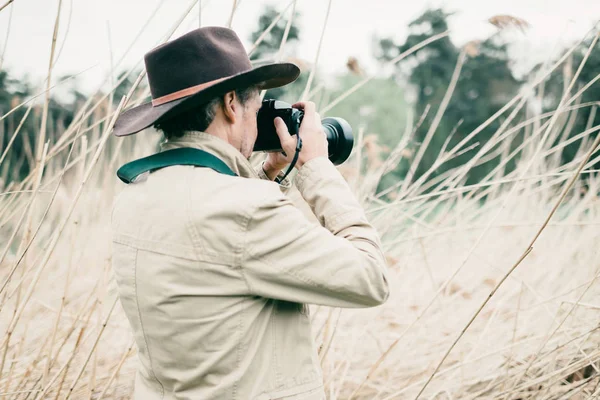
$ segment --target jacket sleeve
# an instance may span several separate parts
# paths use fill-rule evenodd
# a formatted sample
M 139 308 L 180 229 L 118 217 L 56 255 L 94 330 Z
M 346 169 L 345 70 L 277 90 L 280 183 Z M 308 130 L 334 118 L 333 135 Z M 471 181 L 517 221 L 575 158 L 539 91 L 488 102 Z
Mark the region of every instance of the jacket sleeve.
M 296 185 L 322 226 L 309 222 L 287 197 L 270 185 L 261 203 L 256 204 L 247 219 L 241 258 L 241 268 L 251 294 L 289 301 L 340 307 L 366 307 L 380 305 L 387 300 L 389 293 L 386 264 L 377 233 L 367 220 L 364 212 L 342 176 L 327 158 L 315 158 L 303 165 L 295 179 Z

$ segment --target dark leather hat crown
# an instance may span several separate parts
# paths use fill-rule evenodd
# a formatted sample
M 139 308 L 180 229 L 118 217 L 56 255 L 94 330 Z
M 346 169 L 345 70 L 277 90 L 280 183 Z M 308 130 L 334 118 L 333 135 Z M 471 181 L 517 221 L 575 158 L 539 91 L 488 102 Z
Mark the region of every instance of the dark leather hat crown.
M 225 77 L 229 77 L 251 70 L 252 66 L 240 41 L 235 33 L 231 30 L 223 28 L 213 28 L 194 31 L 154 49 L 145 55 L 145 62 L 152 98 L 157 99 L 168 94 Z
M 147 53 L 144 57 L 148 80 L 152 97 L 152 101 L 126 111 L 116 121 L 114 131 L 115 136 L 123 136 L 135 133 L 163 119 L 170 118 L 191 106 L 205 102 L 232 90 L 254 85 L 264 89 L 286 85 L 296 79 L 300 72 L 297 66 L 291 63 L 276 63 L 253 68 L 241 41 L 233 30 L 220 27 L 206 27 L 194 30 L 176 39 L 159 46 Z

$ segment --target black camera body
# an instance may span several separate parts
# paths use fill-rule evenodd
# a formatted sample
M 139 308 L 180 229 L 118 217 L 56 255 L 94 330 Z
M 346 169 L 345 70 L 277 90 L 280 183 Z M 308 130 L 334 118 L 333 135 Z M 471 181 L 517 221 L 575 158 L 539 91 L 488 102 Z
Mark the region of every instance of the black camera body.
M 285 123 L 291 135 L 297 135 L 304 114 L 302 110 L 295 109 L 288 103 L 282 101 L 272 100 L 264 100 L 258 114 L 257 118 L 258 136 L 254 146 L 254 151 L 274 152 L 281 152 L 282 148 L 274 124 L 275 117 L 281 117 Z M 330 117 L 322 120 L 321 122 L 327 137 L 329 158 L 333 164 L 338 165 L 347 160 L 351 153 L 354 143 L 351 126 L 344 119 L 335 117 Z

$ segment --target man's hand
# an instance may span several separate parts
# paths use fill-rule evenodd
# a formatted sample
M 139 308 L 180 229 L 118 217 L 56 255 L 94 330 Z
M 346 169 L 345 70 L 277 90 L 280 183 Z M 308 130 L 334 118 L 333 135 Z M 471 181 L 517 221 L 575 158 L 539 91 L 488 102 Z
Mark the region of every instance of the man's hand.
M 328 157 L 328 144 L 327 139 L 321 124 L 321 119 L 319 115 L 315 110 L 315 104 L 312 102 L 297 102 L 292 107 L 305 111 L 299 131 L 299 135 L 302 139 L 302 147 L 295 167 L 299 169 L 307 162 L 316 157 Z M 289 134 L 287 127 L 281 118 L 277 117 L 274 121 L 275 127 L 283 149 L 286 155 L 282 153 L 269 153 L 266 161 L 263 167 L 266 174 L 270 177 L 269 172 L 276 171 L 273 176 L 276 176 L 279 171 L 292 162 L 295 154 L 297 138 Z
M 268 154 L 266 160 L 263 165 L 263 169 L 267 175 L 271 180 L 271 175 L 273 175 L 272 179 L 287 165 L 292 162 L 293 156 L 293 152 L 288 162 L 288 157 L 284 156 L 284 154 L 280 152 L 272 152 Z M 285 125 L 282 120 L 281 122 L 285 129 Z

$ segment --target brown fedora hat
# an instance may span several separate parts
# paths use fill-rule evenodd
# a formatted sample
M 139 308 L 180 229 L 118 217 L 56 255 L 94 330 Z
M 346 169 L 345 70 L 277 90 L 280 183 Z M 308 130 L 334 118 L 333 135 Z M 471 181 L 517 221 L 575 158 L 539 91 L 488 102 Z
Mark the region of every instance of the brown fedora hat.
M 176 39 L 159 46 L 147 53 L 144 58 L 152 101 L 130 109 L 121 114 L 115 123 L 113 133 L 117 136 L 124 136 L 136 133 L 158 122 L 172 117 L 194 106 L 202 104 L 230 91 L 256 85 L 261 89 L 267 89 L 285 85 L 295 80 L 301 71 L 294 63 L 275 63 L 253 68 L 241 41 L 233 30 L 221 27 L 204 27 L 192 31 Z

